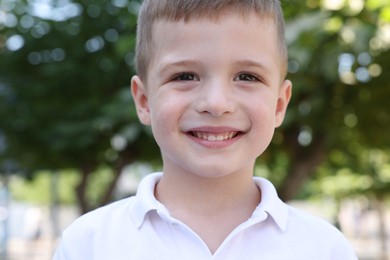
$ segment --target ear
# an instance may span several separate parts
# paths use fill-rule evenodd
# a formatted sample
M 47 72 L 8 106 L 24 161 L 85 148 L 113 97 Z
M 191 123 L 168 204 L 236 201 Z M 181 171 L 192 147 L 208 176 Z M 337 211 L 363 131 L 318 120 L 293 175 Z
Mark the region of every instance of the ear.
M 275 117 L 275 127 L 279 127 L 283 122 L 286 112 L 287 107 L 291 97 L 292 91 L 292 84 L 290 80 L 284 80 L 283 84 L 280 89 L 279 91 Z
M 131 91 L 136 108 L 137 114 L 140 121 L 142 123 L 146 125 L 150 125 L 151 122 L 150 117 L 150 112 L 147 92 L 144 84 L 140 78 L 139 76 L 133 76 L 131 80 Z

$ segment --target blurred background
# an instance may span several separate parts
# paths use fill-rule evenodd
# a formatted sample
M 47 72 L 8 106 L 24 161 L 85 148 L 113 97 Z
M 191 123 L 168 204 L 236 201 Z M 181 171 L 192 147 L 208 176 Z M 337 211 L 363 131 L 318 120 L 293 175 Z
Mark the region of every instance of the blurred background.
M 147 174 L 161 168 L 159 152 L 149 129 L 139 124 L 129 90 L 129 81 L 134 72 L 134 55 L 136 20 L 140 2 L 135 0 L 0 0 L 0 259 L 50 259 L 62 230 L 81 214 L 112 201 L 134 194 L 140 179 Z M 390 208 L 389 204 L 390 182 L 390 6 L 389 0 L 282 0 L 286 21 L 286 34 L 289 50 L 288 77 L 294 82 L 293 98 L 284 124 L 276 133 L 270 148 L 258 161 L 254 174 L 266 177 L 275 183 L 283 200 L 320 216 L 337 226 L 350 240 L 361 259 L 390 259 Z

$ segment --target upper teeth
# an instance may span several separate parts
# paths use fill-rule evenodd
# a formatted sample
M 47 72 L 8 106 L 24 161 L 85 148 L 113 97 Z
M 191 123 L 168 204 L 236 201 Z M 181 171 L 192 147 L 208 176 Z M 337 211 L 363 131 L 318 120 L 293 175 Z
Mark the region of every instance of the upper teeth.
M 233 138 L 233 137 L 235 134 L 235 132 L 228 132 L 216 134 L 204 132 L 194 132 L 193 134 L 198 138 L 199 138 L 210 141 L 221 141 Z

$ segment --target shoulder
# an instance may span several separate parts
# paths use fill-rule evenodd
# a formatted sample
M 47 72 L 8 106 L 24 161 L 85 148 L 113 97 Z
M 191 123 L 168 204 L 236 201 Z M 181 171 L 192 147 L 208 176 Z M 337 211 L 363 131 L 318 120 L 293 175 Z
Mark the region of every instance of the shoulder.
M 293 236 L 297 239 L 304 243 L 310 244 L 312 249 L 317 250 L 317 252 L 328 252 L 333 258 L 330 259 L 357 259 L 351 245 L 344 235 L 334 226 L 330 223 L 318 217 L 305 212 L 288 205 L 287 206 L 289 213 L 289 221 L 286 232 Z
M 154 196 L 154 188 L 162 173 L 153 173 L 143 178 L 138 187 L 136 196 L 130 197 L 110 204 L 90 212 L 78 218 L 67 228 L 63 232 L 59 246 L 57 248 L 53 259 L 57 260 L 68 259 L 76 260 L 93 259 L 126 259 L 130 244 L 133 251 L 138 250 L 137 245 L 140 236 L 145 236 L 145 232 L 142 232 L 141 227 L 147 215 L 147 213 L 156 209 L 157 201 Z M 143 240 L 148 241 L 149 237 Z
M 130 197 L 97 209 L 83 215 L 77 219 L 68 227 L 64 231 L 59 245 L 57 248 L 53 259 L 57 260 L 68 259 L 94 259 L 93 255 L 101 254 L 101 248 L 106 247 L 110 249 L 114 248 L 119 244 L 126 235 L 137 230 L 131 215 L 131 206 L 134 202 L 134 197 Z
M 318 232 L 323 233 L 339 234 L 340 232 L 333 225 L 321 218 L 313 215 L 301 210 L 289 205 L 286 205 L 289 213 L 289 228 L 299 229 L 303 231 L 307 230 L 311 230 L 312 233 Z
M 131 216 L 131 207 L 134 202 L 134 197 L 130 197 L 125 199 L 115 202 L 92 211 L 83 215 L 77 219 L 69 226 L 63 232 L 60 243 L 55 252 L 53 259 L 57 260 L 70 259 L 93 259 L 96 254 L 101 255 L 103 246 L 111 249 L 116 247 L 129 232 L 136 232 L 136 228 Z M 126 233 L 122 231 L 126 229 Z
M 131 197 L 124 199 L 120 200 L 99 208 L 89 212 L 83 215 L 74 221 L 65 231 L 70 231 L 74 229 L 78 230 L 80 228 L 87 229 L 91 229 L 102 227 L 102 224 L 106 223 L 107 218 L 108 220 L 109 218 L 111 223 L 113 219 L 119 220 L 122 218 L 128 218 L 130 213 L 130 209 L 135 197 Z
M 76 230 L 81 229 L 85 231 L 89 229 L 92 230 L 106 229 L 113 226 L 125 223 L 127 224 L 141 221 L 148 210 L 149 211 L 157 201 L 154 197 L 154 189 L 156 184 L 161 176 L 162 173 L 158 172 L 150 174 L 142 179 L 138 187 L 136 195 L 112 203 L 92 211 L 80 217 L 75 221 L 66 229 L 65 233 L 69 233 Z
M 123 230 L 123 226 L 132 227 L 136 226 L 133 223 L 131 216 L 131 207 L 134 202 L 134 197 L 131 197 L 115 202 L 92 211 L 83 215 L 77 219 L 68 227 L 64 231 L 62 237 L 62 242 L 66 244 L 79 244 L 71 246 L 93 246 L 88 244 L 95 242 L 97 238 L 103 238 L 111 235 L 109 234 L 121 230 Z

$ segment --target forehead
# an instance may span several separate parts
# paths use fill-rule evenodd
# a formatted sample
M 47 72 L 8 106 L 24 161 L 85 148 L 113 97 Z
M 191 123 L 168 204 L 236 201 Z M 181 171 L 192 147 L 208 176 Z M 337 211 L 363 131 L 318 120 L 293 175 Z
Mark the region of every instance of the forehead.
M 156 32 L 163 31 L 167 31 L 163 27 L 167 26 L 184 27 L 197 26 L 207 24 L 222 25 L 230 21 L 234 21 L 234 23 L 240 23 L 241 26 L 245 27 L 254 25 L 260 28 L 265 26 L 270 28 L 268 32 L 276 36 L 278 34 L 277 21 L 275 17 L 271 14 L 264 13 L 262 14 L 253 11 L 251 12 L 235 12 L 231 10 L 221 11 L 218 15 L 209 16 L 203 15 L 184 17 L 176 19 L 162 17 L 153 21 L 151 28 L 151 38 L 155 39 L 162 35 L 156 35 Z
M 167 63 L 171 59 L 179 57 L 185 57 L 192 60 L 200 59 L 205 61 L 212 56 L 214 60 L 218 59 L 226 61 L 233 59 L 249 60 L 253 58 L 260 59 L 269 66 L 279 68 L 281 60 L 279 56 L 276 24 L 273 18 L 269 16 L 261 17 L 253 13 L 245 17 L 239 14 L 230 14 L 221 15 L 218 19 L 198 18 L 187 21 L 182 20 L 176 21 L 160 20 L 156 22 L 153 27 L 152 47 L 153 53 L 149 65 L 153 66 L 157 65 L 162 67 L 162 63 Z

